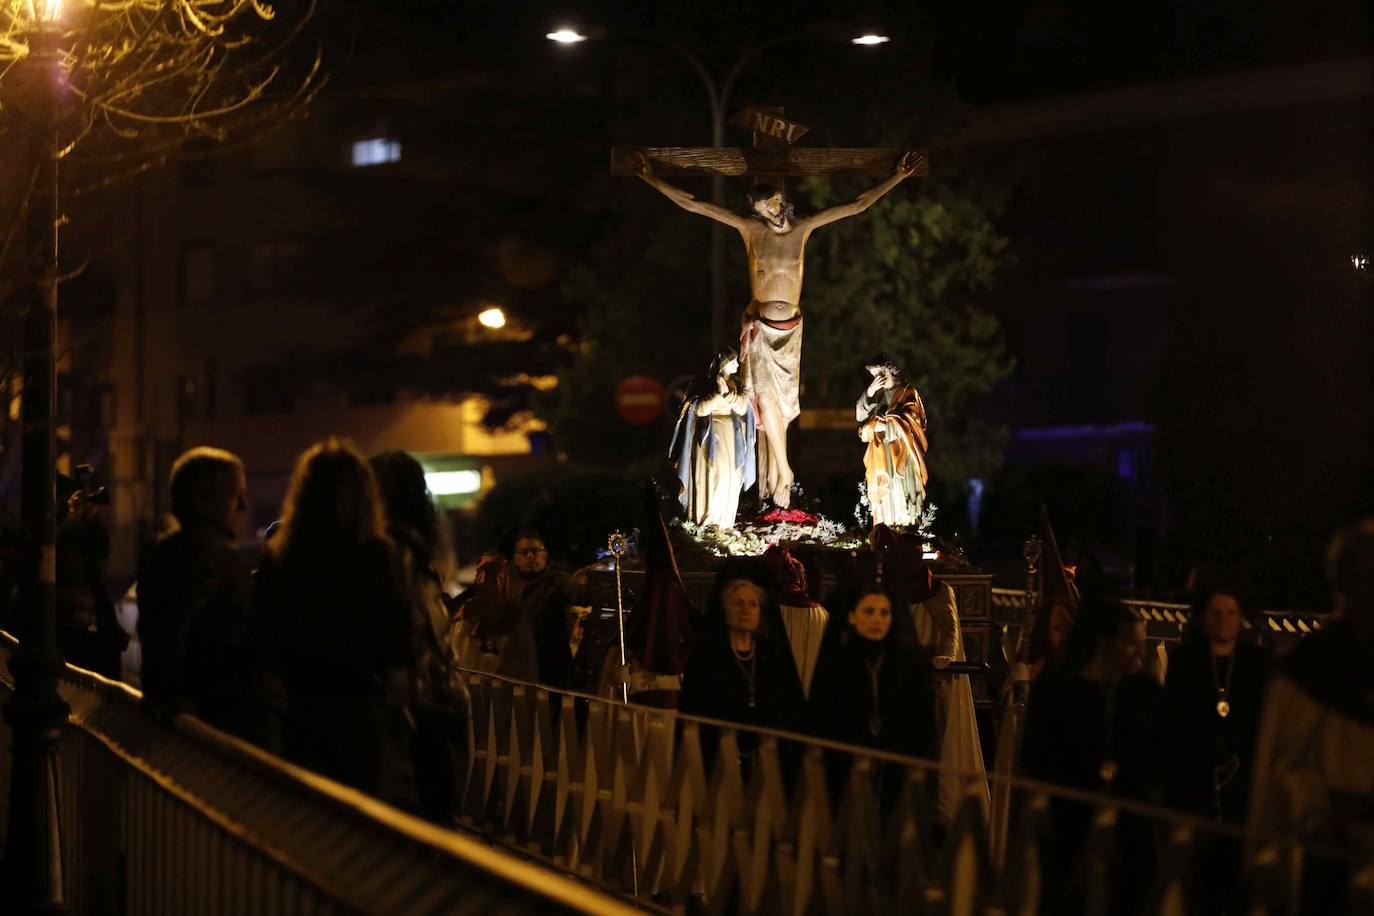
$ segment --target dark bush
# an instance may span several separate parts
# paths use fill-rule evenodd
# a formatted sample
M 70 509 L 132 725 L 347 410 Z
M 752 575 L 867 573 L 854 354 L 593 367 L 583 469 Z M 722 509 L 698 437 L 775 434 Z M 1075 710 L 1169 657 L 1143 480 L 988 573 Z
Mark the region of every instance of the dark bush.
M 591 563 L 606 546 L 608 534 L 617 529 L 628 533 L 639 525 L 642 512 L 637 494 L 642 479 L 609 471 L 580 468 L 561 468 L 553 472 L 536 474 L 499 484 L 486 496 L 478 510 L 477 533 L 483 549 L 496 549 L 508 554 L 519 530 L 532 529 L 543 535 L 552 559 L 572 565 Z

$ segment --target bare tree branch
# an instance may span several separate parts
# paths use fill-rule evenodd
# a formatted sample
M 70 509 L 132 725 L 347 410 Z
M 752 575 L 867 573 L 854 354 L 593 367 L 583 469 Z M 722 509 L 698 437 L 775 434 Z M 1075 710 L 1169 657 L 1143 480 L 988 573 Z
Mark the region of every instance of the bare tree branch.
M 22 285 L 28 275 L 25 214 L 37 174 L 36 163 L 27 162 L 32 126 L 25 120 L 23 106 L 33 74 L 23 67 L 42 12 L 61 9 L 59 50 L 65 89 L 58 126 L 63 200 L 85 205 L 116 183 L 164 164 L 190 141 L 251 137 L 302 112 L 324 84 L 319 49 L 300 48 L 303 31 L 316 13 L 317 0 L 276 5 L 258 0 L 63 0 L 0 0 L 0 158 L 7 164 L 0 176 L 0 392 L 6 391 L 18 365 L 18 324 L 23 308 Z

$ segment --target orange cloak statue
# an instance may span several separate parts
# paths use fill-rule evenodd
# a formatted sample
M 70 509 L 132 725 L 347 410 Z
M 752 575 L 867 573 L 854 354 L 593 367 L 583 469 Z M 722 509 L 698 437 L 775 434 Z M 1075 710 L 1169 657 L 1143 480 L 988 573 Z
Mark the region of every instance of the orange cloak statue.
M 925 488 L 929 475 L 925 456 L 928 449 L 926 413 L 921 399 L 915 388 L 898 377 L 890 376 L 890 386 L 867 390 L 857 403 L 856 410 L 860 439 L 868 444 L 864 459 L 867 492 L 874 523 L 897 527 L 919 525 L 925 499 Z

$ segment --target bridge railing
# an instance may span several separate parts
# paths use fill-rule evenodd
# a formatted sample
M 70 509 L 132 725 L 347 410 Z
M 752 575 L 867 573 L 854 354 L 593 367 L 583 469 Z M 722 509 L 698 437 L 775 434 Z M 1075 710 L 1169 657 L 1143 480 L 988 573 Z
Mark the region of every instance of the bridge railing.
M 1263 637 L 1280 643 L 1298 638 L 1321 629 L 1330 615 L 1323 613 L 1302 611 L 1262 610 L 1251 615 L 1243 623 L 1247 629 L 1257 628 Z M 1150 636 L 1169 642 L 1178 641 L 1190 616 L 1190 606 L 1186 604 L 1142 599 L 1128 599 L 1122 602 L 1140 619 L 1146 622 Z M 1025 591 L 1012 589 L 991 588 L 994 616 L 1002 620 L 1020 620 L 1025 608 Z
M 184 715 L 168 727 L 142 714 L 137 690 L 68 666 L 59 688 L 71 711 L 53 769 L 60 802 L 60 834 L 66 902 L 73 913 L 198 914 L 489 913 L 515 911 L 613 913 L 635 911 L 618 898 L 476 837 L 438 828 L 316 774 L 307 772 Z M 10 734 L 0 724 L 0 829 L 8 799 Z M 0 632 L 0 700 L 12 695 L 7 663 L 16 642 Z
M 1141 912 L 1182 913 L 1214 876 L 1199 873 L 1198 862 L 1227 846 L 1238 859 L 1246 835 L 1236 828 L 1116 797 L 1079 792 L 1017 778 L 1006 780 L 1009 812 L 1003 824 L 989 823 L 981 774 L 944 771 L 933 763 L 776 731 L 748 728 L 467 671 L 475 744 L 463 815 L 467 825 L 568 872 L 667 910 L 754 913 L 1041 913 L 1042 888 L 1054 882 L 1056 898 L 1080 901 L 1086 914 L 1118 913 L 1122 892 L 1146 903 Z M 1292 857 L 1268 856 L 1269 867 L 1245 876 L 1249 914 L 1281 913 L 1294 876 L 1277 865 Z M 934 800 L 938 780 L 954 780 L 965 793 L 961 811 L 952 824 L 937 824 Z M 1055 846 L 1056 829 L 1067 816 L 1083 824 L 1083 854 L 1071 862 Z M 1154 864 L 1123 858 L 1146 835 Z

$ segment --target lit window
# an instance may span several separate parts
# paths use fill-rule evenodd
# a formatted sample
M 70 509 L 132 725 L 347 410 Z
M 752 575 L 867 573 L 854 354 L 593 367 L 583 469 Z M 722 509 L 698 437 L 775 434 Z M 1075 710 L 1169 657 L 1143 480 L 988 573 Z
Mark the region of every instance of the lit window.
M 352 145 L 351 159 L 353 167 L 365 167 L 379 165 L 399 161 L 401 157 L 401 144 L 399 140 L 388 138 L 370 138 L 356 141 Z

